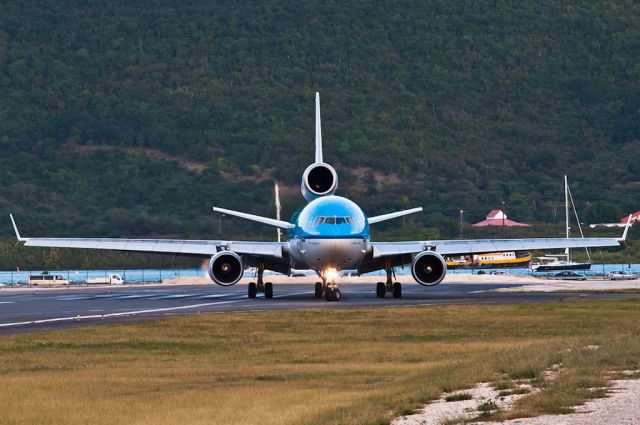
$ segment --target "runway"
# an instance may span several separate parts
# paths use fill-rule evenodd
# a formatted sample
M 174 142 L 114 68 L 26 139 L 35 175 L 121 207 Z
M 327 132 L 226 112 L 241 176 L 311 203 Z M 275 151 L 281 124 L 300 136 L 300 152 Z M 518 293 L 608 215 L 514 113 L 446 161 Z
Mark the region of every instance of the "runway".
M 329 302 L 314 297 L 312 284 L 287 283 L 274 286 L 274 299 L 268 300 L 259 294 L 257 299 L 247 299 L 247 285 L 241 284 L 225 288 L 215 285 L 150 285 L 115 287 L 26 288 L 0 289 L 0 333 L 14 333 L 67 328 L 103 323 L 143 320 L 174 315 L 202 312 L 242 312 L 321 308 L 336 308 L 391 307 L 417 305 L 475 304 L 498 303 L 547 302 L 575 299 L 608 299 L 638 297 L 632 294 L 583 293 L 495 292 L 491 290 L 520 285 L 503 283 L 497 284 L 454 282 L 447 282 L 434 287 L 424 287 L 417 284 L 403 283 L 403 298 L 394 300 L 389 293 L 385 299 L 376 298 L 375 285 L 368 283 L 350 283 L 341 285 L 343 297 L 340 302 Z

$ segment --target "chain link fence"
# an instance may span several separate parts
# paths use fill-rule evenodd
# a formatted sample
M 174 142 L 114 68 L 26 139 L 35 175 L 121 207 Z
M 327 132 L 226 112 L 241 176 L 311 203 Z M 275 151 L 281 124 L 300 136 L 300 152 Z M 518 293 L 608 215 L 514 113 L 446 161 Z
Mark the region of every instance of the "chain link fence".
M 199 268 L 195 269 L 123 269 L 101 270 L 56 270 L 40 271 L 36 270 L 32 271 L 4 271 L 0 272 L 0 284 L 5 285 L 27 285 L 29 281 L 29 276 L 58 276 L 72 284 L 86 284 L 92 280 L 101 280 L 108 284 L 110 276 L 115 274 L 121 277 L 124 283 L 159 283 L 165 280 L 186 277 L 200 278 L 206 276 L 206 270 Z

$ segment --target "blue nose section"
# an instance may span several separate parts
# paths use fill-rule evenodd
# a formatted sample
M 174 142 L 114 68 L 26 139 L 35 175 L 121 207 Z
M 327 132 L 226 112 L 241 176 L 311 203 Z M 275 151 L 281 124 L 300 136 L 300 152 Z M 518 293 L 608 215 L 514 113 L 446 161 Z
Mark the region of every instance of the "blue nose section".
M 316 227 L 317 234 L 326 237 L 332 237 L 349 236 L 359 232 L 349 224 L 321 224 Z
M 312 201 L 304 207 L 294 216 L 294 220 L 296 227 L 291 234 L 295 237 L 306 238 L 367 238 L 370 231 L 366 217 L 362 211 L 356 204 L 349 200 L 338 196 L 333 195 L 318 198 Z

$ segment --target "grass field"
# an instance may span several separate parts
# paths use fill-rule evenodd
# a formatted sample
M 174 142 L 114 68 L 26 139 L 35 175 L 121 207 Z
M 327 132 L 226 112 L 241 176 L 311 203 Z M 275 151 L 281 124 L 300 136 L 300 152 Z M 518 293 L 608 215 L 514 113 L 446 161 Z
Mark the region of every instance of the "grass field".
M 514 412 L 500 415 L 512 417 L 547 412 L 560 412 L 592 395 L 589 388 L 605 385 L 609 371 L 639 368 L 640 357 L 640 300 L 507 305 L 386 308 L 192 315 L 138 323 L 96 326 L 63 331 L 0 336 L 0 424 L 347 424 L 383 424 L 399 414 L 406 414 L 445 391 L 466 388 L 484 380 L 496 381 L 499 388 L 508 388 L 510 379 L 536 378 L 544 391 L 522 398 Z M 545 382 L 541 373 L 555 364 L 562 364 L 561 372 L 553 382 Z

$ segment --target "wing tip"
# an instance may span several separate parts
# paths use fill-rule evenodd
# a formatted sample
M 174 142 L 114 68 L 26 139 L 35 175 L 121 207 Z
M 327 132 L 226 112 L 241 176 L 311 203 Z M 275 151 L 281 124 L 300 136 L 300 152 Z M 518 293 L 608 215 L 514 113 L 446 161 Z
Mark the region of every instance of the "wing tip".
M 629 214 L 629 215 L 626 222 L 622 237 L 617 241 L 622 244 L 626 244 L 626 239 L 628 232 L 629 228 L 630 228 L 632 223 L 631 219 L 633 215 L 634 214 Z
M 18 241 L 24 241 L 19 232 L 18 228 L 16 224 L 13 216 L 11 212 L 10 215 L 9 213 L 10 217 L 13 227 L 16 237 Z

